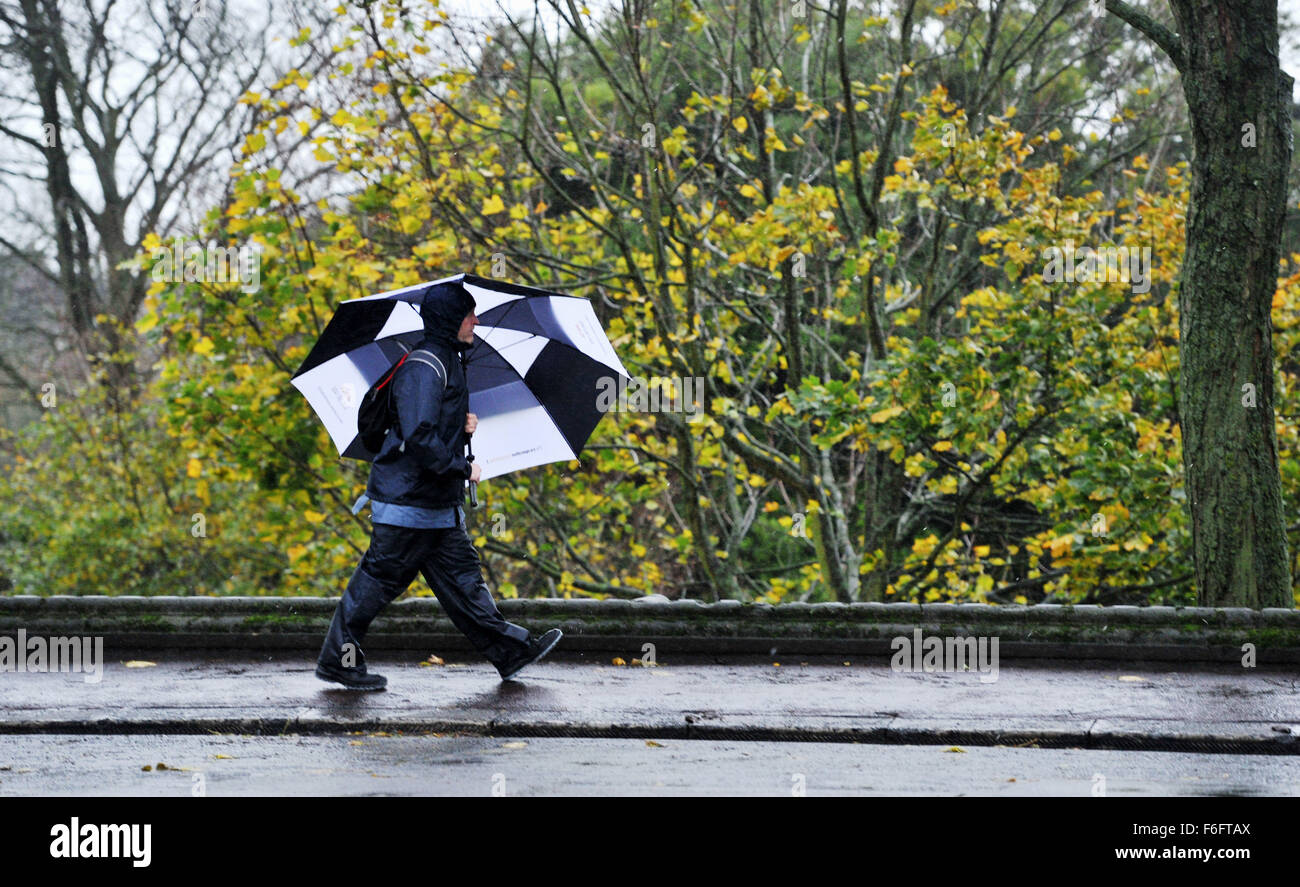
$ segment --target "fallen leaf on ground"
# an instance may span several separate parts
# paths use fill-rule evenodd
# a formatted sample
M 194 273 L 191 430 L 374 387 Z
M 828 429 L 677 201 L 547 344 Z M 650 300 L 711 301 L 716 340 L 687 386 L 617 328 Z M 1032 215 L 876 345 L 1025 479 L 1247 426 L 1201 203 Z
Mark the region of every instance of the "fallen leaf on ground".
M 511 741 L 503 744 L 502 748 L 511 749 L 518 749 L 527 747 L 527 742 L 521 741 Z
M 663 745 L 653 740 L 647 740 L 645 744 L 649 747 L 653 747 L 660 748 L 664 747 Z
M 137 668 L 156 667 L 156 663 L 151 661 L 137 660 L 131 660 L 124 663 L 125 667 L 130 668 Z
M 420 663 L 421 666 L 440 666 L 445 665 L 445 661 L 440 657 L 431 654 L 428 658 Z
M 965 750 L 957 746 L 953 746 L 944 750 L 945 752 L 950 753 L 966 753 Z
M 620 657 L 616 657 L 612 660 L 612 664 L 616 666 L 625 666 L 627 663 Z

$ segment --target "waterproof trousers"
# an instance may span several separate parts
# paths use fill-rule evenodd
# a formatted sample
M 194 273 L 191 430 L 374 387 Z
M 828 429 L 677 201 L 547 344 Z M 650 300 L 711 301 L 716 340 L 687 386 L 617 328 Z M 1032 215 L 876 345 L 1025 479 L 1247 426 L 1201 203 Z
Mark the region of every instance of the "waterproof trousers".
M 503 619 L 482 577 L 479 556 L 463 526 L 434 529 L 413 528 L 377 523 L 373 525 L 370 544 L 340 600 L 318 658 L 318 664 L 365 671 L 365 661 L 361 646 L 369 627 L 380 611 L 404 592 L 419 573 L 423 575 L 449 619 L 467 637 L 475 649 L 496 666 L 518 657 L 526 648 L 531 636 L 528 630 Z

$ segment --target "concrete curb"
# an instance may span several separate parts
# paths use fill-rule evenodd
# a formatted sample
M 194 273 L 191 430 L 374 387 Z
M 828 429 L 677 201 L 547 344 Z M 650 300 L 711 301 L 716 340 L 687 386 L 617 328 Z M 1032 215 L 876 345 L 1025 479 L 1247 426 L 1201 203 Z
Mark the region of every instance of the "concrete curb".
M 1300 610 L 1063 605 L 997 606 L 980 604 L 840 603 L 767 605 L 736 602 L 669 601 L 658 596 L 640 600 L 536 599 L 500 601 L 504 617 L 536 631 L 555 626 L 564 629 L 566 650 L 640 656 L 645 644 L 654 644 L 657 653 L 890 655 L 895 637 L 931 636 L 997 638 L 1002 658 L 1165 660 L 1196 662 L 1241 662 L 1244 644 L 1254 644 L 1258 664 L 1300 663 Z M 114 649 L 271 649 L 309 651 L 318 649 L 338 598 L 237 597 L 45 596 L 0 595 L 0 636 L 14 637 L 20 628 L 30 636 L 100 635 Z M 467 640 L 449 623 L 434 597 L 416 597 L 394 602 L 372 626 L 366 646 L 372 650 L 470 649 Z
M 209 717 L 189 718 L 19 720 L 0 723 L 0 735 L 189 735 L 203 733 L 239 735 L 356 735 L 379 732 L 397 735 L 427 733 L 518 738 L 559 738 L 763 741 L 905 745 L 1001 746 L 1031 748 L 1066 748 L 1230 754 L 1300 755 L 1300 742 L 1295 735 L 1237 729 L 1214 732 L 1109 728 L 1101 721 L 1086 729 L 1028 725 L 992 728 L 984 724 L 940 721 L 933 723 L 903 718 L 838 727 L 807 727 L 794 724 L 696 724 L 688 717 L 683 723 L 540 721 L 534 718 L 518 719 L 463 720 L 368 717 L 290 716 L 282 719 Z

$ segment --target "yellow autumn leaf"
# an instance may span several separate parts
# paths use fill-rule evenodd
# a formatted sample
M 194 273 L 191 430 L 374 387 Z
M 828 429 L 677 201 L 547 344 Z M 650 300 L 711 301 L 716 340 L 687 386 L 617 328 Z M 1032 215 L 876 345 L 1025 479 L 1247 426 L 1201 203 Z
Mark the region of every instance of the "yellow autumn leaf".
M 935 443 L 932 448 L 935 452 L 945 452 L 952 449 L 952 441 L 944 440 Z
M 894 406 L 880 410 L 870 415 L 870 421 L 874 424 L 880 424 L 904 412 L 903 406 Z
M 732 122 L 734 128 L 740 133 L 745 133 L 748 128 L 748 120 L 742 116 L 737 116 Z
M 187 467 L 187 477 L 192 478 L 196 478 L 200 477 L 202 467 L 200 459 L 192 458 L 188 460 Z
M 506 208 L 503 201 L 499 195 L 493 195 L 484 201 L 481 210 L 481 214 L 485 216 L 496 214 L 505 211 Z
M 325 514 L 311 510 L 305 510 L 302 516 L 309 522 L 315 524 L 323 522 L 326 516 Z
M 209 337 L 204 336 L 196 343 L 193 349 L 195 354 L 204 355 L 211 353 L 214 349 L 214 344 Z

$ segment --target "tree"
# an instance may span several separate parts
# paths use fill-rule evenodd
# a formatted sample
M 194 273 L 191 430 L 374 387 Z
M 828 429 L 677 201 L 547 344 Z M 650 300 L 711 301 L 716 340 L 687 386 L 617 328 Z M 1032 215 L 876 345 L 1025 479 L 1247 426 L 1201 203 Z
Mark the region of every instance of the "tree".
M 497 479 L 480 492 L 491 506 L 470 519 L 502 595 L 637 596 L 646 592 L 770 601 L 877 600 L 1191 604 L 1192 551 L 1179 429 L 1178 276 L 1183 261 L 1191 140 L 1175 74 L 1116 16 L 1088 17 L 1079 1 L 912 4 L 863 20 L 851 5 L 794 10 L 757 3 L 580 10 L 556 0 L 559 30 L 506 21 L 474 41 L 437 6 L 378 1 L 339 11 L 337 56 L 319 77 L 294 69 L 244 99 L 256 113 L 225 199 L 206 216 L 202 237 L 259 244 L 261 289 L 210 281 L 154 281 L 137 328 L 160 371 L 135 407 L 79 396 L 14 443 L 13 471 L 0 471 L 0 553 L 19 589 L 332 594 L 365 543 L 365 522 L 348 508 L 365 483 L 364 465 L 343 459 L 288 380 L 340 300 L 468 270 L 588 296 L 627 368 L 642 379 L 704 379 L 698 410 L 635 408 L 606 417 L 581 459 Z M 1292 253 L 1272 303 L 1279 372 L 1277 439 L 1290 526 L 1300 522 L 1300 253 Z M 1151 250 L 1141 281 L 1081 272 L 1066 287 L 1043 263 L 1072 243 L 1099 250 Z M 143 239 L 141 265 L 148 274 L 161 233 Z M 463 47 L 464 62 L 444 66 L 439 46 Z
M 1290 607 L 1292 594 L 1275 431 L 1273 343 L 1270 313 L 1275 291 L 1292 147 L 1291 102 L 1293 79 L 1279 68 L 1277 0 L 1170 0 L 1179 34 L 1120 0 L 1106 0 L 1108 10 L 1154 40 L 1180 72 L 1193 134 L 1192 184 L 1180 292 L 1180 416 L 1198 595 L 1205 606 Z
M 43 0 L 0 1 L 0 141 L 7 153 L 0 181 L 38 187 L 42 196 L 14 189 L 15 214 L 21 222 L 0 233 L 0 245 L 57 285 L 75 344 L 93 362 L 132 343 L 128 328 L 134 321 L 149 283 L 128 267 L 147 232 L 167 234 L 196 221 L 197 209 L 219 200 L 226 183 L 220 173 L 254 114 L 239 98 L 263 75 L 269 40 L 247 39 L 255 26 L 223 3 L 206 5 L 184 0 L 124 4 Z M 110 360 L 110 378 L 120 389 L 135 389 L 141 381 L 122 360 Z

